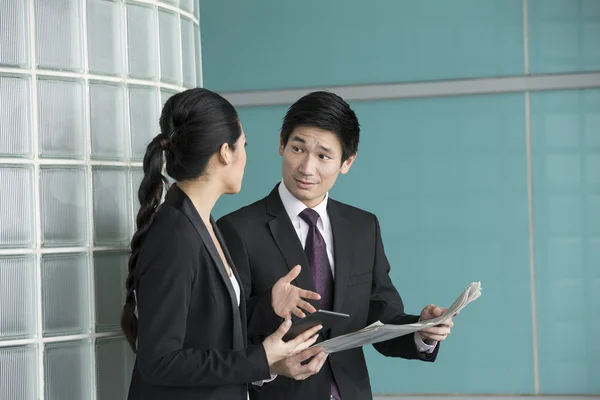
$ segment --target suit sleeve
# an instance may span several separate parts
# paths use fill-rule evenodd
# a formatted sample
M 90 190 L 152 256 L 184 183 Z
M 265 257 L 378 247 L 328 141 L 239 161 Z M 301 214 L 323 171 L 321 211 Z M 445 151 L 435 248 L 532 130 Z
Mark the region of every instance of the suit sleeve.
M 172 226 L 156 226 L 161 232 L 151 232 L 138 261 L 140 271 L 136 293 L 138 304 L 138 341 L 137 362 L 141 379 L 154 385 L 181 387 L 204 387 L 248 383 L 271 377 L 263 346 L 250 347 L 243 350 L 185 348 L 184 343 L 192 285 L 203 285 L 203 282 L 194 282 L 196 269 L 201 262 L 197 239 L 185 225 L 188 221 L 182 216 L 174 216 Z
M 278 329 L 283 320 L 274 311 L 271 302 L 271 290 L 261 293 L 254 293 L 252 287 L 252 271 L 251 264 L 244 240 L 236 227 L 227 217 L 223 217 L 216 222 L 226 243 L 235 267 L 241 279 L 246 300 L 247 318 L 247 334 L 250 341 L 255 343 L 264 339 Z
M 377 217 L 373 215 L 375 226 L 375 255 L 371 296 L 368 320 L 368 325 L 379 320 L 383 323 L 400 325 L 413 323 L 418 321 L 418 316 L 405 313 L 403 302 L 398 292 L 394 286 L 389 275 L 390 266 L 384 250 L 379 223 Z M 373 345 L 378 352 L 389 357 L 399 357 L 409 359 L 420 359 L 426 361 L 435 361 L 439 347 L 439 342 L 434 352 L 429 354 L 418 352 L 413 335 L 409 334 Z

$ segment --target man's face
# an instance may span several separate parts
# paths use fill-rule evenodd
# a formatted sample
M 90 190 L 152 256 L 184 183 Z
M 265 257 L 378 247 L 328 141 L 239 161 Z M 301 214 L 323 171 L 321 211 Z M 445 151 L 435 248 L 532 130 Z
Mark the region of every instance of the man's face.
M 338 137 L 332 132 L 312 127 L 297 127 L 290 135 L 287 143 L 284 147 L 283 140 L 280 141 L 279 153 L 282 157 L 282 174 L 284 183 L 289 191 L 308 207 L 313 207 L 319 204 L 334 184 L 340 172 L 343 174 L 347 173 L 356 156 L 354 154 L 342 163 L 342 145 Z

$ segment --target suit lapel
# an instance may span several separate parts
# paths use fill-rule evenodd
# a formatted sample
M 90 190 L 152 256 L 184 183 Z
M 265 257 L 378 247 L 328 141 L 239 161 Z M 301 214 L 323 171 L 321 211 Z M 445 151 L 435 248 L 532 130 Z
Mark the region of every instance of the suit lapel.
M 267 199 L 267 212 L 274 217 L 268 224 L 273 238 L 286 262 L 287 267 L 291 270 L 297 265 L 301 265 L 302 269 L 299 275 L 294 282 L 297 287 L 312 291 L 316 291 L 311 272 L 310 266 L 301 243 L 295 230 L 284 207 L 278 192 L 278 184 L 270 194 Z
M 193 225 L 200 236 L 204 245 L 211 257 L 218 274 L 223 282 L 229 295 L 230 301 L 232 307 L 234 332 L 233 333 L 233 342 L 234 348 L 238 349 L 243 348 L 243 335 L 239 309 L 237 305 L 237 299 L 230 279 L 226 272 L 226 269 L 220 257 L 212 239 L 204 223 L 192 202 L 186 194 L 174 183 L 169 190 L 166 201 L 182 211 L 186 215 Z M 223 249 L 225 247 L 212 218 L 211 223 L 219 240 Z
M 334 312 L 342 312 L 342 308 L 346 293 L 350 269 L 352 266 L 352 252 L 355 246 L 352 242 L 352 233 L 351 226 L 347 220 L 342 214 L 338 203 L 330 198 L 328 202 L 327 210 L 329 215 L 332 229 L 334 248 L 335 270 L 335 279 Z
M 211 216 L 211 223 L 215 232 L 215 234 L 221 245 L 221 247 L 230 266 L 233 274 L 238 283 L 240 290 L 240 305 L 238 308 L 240 318 L 237 320 L 245 322 L 240 324 L 240 331 L 241 329 L 244 345 L 248 344 L 247 343 L 246 326 L 246 315 L 245 294 L 243 288 L 242 282 L 236 269 L 227 247 L 224 239 L 214 220 L 213 220 Z M 232 284 L 228 276 L 228 283 Z M 235 297 L 235 291 L 234 294 L 234 300 L 238 300 Z

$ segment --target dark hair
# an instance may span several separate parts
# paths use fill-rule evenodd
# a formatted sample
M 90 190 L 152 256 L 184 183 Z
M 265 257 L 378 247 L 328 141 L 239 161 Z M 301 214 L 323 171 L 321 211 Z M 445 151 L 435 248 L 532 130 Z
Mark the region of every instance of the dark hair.
M 136 302 L 134 291 L 136 287 L 135 276 L 136 265 L 143 242 L 149 230 L 155 214 L 160 204 L 167 181 L 161 172 L 166 158 L 166 171 L 175 181 L 184 181 L 199 177 L 203 174 L 210 158 L 227 142 L 234 151 L 236 142 L 241 135 L 241 128 L 236 110 L 230 103 L 218 94 L 202 88 L 194 88 L 174 95 L 168 99 L 163 108 L 160 120 L 161 133 L 152 140 L 147 147 L 143 162 L 144 175 L 138 191 L 140 207 L 136 220 L 137 229 L 131 240 L 131 252 L 128 265 L 129 273 L 126 282 L 126 299 L 121 318 L 121 327 L 132 348 L 136 351 L 137 328 L 138 322 L 135 312 Z
M 358 149 L 360 129 L 359 123 L 355 113 L 346 102 L 339 96 L 333 93 L 325 91 L 317 91 L 308 94 L 296 101 L 288 110 L 284 118 L 281 133 L 281 137 L 284 145 L 286 145 L 292 132 L 295 128 L 303 126 L 319 128 L 334 133 L 339 139 L 342 145 L 342 162 L 346 160 L 351 156 L 357 153 Z

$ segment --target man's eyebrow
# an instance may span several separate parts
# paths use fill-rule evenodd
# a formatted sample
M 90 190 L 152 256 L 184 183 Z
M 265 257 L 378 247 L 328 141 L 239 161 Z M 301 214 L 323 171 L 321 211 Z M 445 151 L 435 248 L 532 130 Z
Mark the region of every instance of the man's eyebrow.
M 334 151 L 331 149 L 322 145 L 319 145 L 319 149 L 320 148 L 325 152 L 330 154 L 334 154 Z
M 335 154 L 335 152 L 331 149 L 325 146 L 321 145 L 317 146 L 323 151 L 330 154 Z M 298 136 L 293 136 L 291 140 L 292 141 L 298 142 L 304 144 L 306 144 L 306 140 Z
M 292 141 L 296 141 L 301 143 L 304 144 L 307 142 L 302 138 L 298 136 L 293 136 L 292 139 Z

